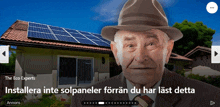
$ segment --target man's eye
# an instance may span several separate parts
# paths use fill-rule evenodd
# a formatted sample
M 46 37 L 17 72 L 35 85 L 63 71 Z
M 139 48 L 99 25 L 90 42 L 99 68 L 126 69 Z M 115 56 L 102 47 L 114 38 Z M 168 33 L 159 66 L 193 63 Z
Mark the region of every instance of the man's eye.
M 152 46 L 155 44 L 153 43 L 148 44 L 151 46 Z
M 131 44 L 129 45 L 127 46 L 129 47 L 135 47 Z

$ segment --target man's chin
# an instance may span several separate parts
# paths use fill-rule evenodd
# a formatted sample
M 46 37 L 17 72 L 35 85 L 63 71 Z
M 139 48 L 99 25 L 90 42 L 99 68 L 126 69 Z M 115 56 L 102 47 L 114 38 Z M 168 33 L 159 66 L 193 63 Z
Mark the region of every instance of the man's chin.
M 151 77 L 142 76 L 139 76 L 132 78 L 133 81 L 137 83 L 146 83 L 153 80 Z
M 125 78 L 132 82 L 141 84 L 148 83 L 151 81 L 154 81 L 155 77 L 155 70 L 126 70 L 128 71 L 123 71 L 123 75 L 124 73 Z
M 154 76 L 155 74 L 155 69 L 149 69 L 145 70 L 141 69 L 136 69 L 138 70 L 132 70 L 125 72 L 123 72 L 125 76 L 126 75 L 129 79 L 130 77 L 139 78 L 150 78 Z
M 156 68 L 150 68 L 146 69 L 132 69 L 131 68 L 130 73 L 135 74 L 145 75 L 143 74 L 151 75 L 153 73 L 155 73 Z
M 127 79 L 131 82 L 135 84 L 145 85 L 146 84 L 152 81 L 153 79 L 154 81 L 153 77 L 146 76 L 142 75 L 139 75 L 135 76 L 130 76 L 126 77 L 125 75 L 126 79 Z

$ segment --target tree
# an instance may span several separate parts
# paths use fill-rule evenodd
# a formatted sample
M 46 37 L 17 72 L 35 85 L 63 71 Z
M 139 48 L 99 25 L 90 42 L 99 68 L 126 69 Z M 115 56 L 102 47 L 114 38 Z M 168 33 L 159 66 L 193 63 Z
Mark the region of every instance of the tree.
M 197 46 L 211 47 L 212 43 L 213 34 L 215 33 L 215 30 L 213 30 L 210 28 L 209 28 L 201 22 L 197 22 L 195 23 L 189 22 L 186 20 L 185 20 L 181 23 L 176 23 L 172 26 L 180 30 L 183 34 L 183 38 L 179 39 L 181 40 L 176 41 L 174 47 L 173 52 L 182 55 L 184 55 Z

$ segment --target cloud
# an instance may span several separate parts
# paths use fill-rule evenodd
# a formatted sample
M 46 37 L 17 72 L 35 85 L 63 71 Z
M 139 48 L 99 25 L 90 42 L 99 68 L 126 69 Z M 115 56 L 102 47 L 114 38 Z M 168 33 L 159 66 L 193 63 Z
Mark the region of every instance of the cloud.
M 101 3 L 95 7 L 92 8 L 92 12 L 93 11 L 98 14 L 91 19 L 95 20 L 98 20 L 104 22 L 116 22 L 118 21 L 118 17 L 121 10 L 123 6 L 127 0 L 102 0 L 100 1 Z M 158 0 L 164 8 L 172 6 L 177 3 L 178 0 Z
M 105 22 L 117 22 L 118 20 L 118 18 L 120 11 L 122 8 L 124 4 L 127 0 L 109 0 L 104 2 L 97 6 L 92 9 L 93 12 L 94 10 L 97 14 L 98 12 L 97 16 L 93 17 L 94 20 L 97 20 Z

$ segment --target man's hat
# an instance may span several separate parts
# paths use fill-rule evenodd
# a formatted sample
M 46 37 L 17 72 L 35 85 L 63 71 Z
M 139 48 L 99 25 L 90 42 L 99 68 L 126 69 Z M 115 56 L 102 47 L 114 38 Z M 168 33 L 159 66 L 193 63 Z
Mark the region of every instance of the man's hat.
M 169 37 L 169 38 L 174 40 L 175 41 L 179 40 L 183 35 L 180 30 L 176 29 L 178 28 L 170 27 L 168 25 L 168 20 L 162 7 L 158 2 L 157 0 L 128 0 L 123 7 L 120 13 L 118 20 L 118 26 L 107 26 L 102 29 L 101 35 L 105 38 L 113 42 L 115 33 L 119 30 L 138 31 L 146 31 L 152 29 L 158 29 L 166 33 Z

